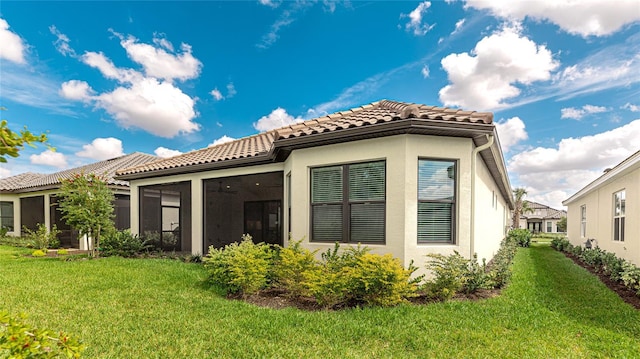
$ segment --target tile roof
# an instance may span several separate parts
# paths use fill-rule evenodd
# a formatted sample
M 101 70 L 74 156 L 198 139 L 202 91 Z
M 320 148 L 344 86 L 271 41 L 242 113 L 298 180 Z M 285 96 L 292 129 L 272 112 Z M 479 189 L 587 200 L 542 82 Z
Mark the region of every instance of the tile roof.
M 22 192 L 41 189 L 44 187 L 58 186 L 62 180 L 70 178 L 75 174 L 80 173 L 94 173 L 106 177 L 108 185 L 117 186 L 129 186 L 129 182 L 114 178 L 115 174 L 118 169 L 126 168 L 136 166 L 154 161 L 158 159 L 156 156 L 142 153 L 133 153 L 126 155 L 90 164 L 50 174 L 45 174 L 25 173 L 6 178 L 0 179 L 0 191 L 7 192 L 19 191 Z
M 523 213 L 520 218 L 527 219 L 560 219 L 567 216 L 567 212 L 563 210 L 558 210 L 542 204 L 536 202 L 528 201 L 529 207 L 535 211 L 532 213 Z
M 231 160 L 254 158 L 268 158 L 278 141 L 285 140 L 326 133 L 338 134 L 356 128 L 366 128 L 374 125 L 395 122 L 402 120 L 413 119 L 490 125 L 493 121 L 493 113 L 469 111 L 385 100 L 283 127 L 264 133 L 188 153 L 146 164 L 121 170 L 116 173 L 120 176 L 133 175 L 156 171 L 177 169 Z

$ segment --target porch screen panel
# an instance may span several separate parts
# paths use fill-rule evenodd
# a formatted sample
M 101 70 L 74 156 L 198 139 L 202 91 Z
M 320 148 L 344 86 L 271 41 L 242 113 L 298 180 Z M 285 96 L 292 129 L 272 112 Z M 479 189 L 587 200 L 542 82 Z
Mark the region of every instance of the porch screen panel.
M 349 190 L 350 212 L 350 242 L 385 242 L 385 162 L 380 162 L 374 162 L 349 165 Z
M 9 201 L 2 201 L 0 204 L 0 227 L 5 228 L 9 231 L 14 231 L 14 212 L 13 214 L 14 209 L 13 202 Z
M 311 170 L 311 189 L 312 211 L 312 240 L 317 241 L 341 241 L 343 233 L 343 171 L 342 166 L 332 166 L 334 167 L 315 168 Z
M 453 243 L 455 236 L 454 230 L 455 226 L 456 182 L 456 162 L 449 160 L 419 160 L 418 171 L 418 242 L 422 243 L 441 242 Z

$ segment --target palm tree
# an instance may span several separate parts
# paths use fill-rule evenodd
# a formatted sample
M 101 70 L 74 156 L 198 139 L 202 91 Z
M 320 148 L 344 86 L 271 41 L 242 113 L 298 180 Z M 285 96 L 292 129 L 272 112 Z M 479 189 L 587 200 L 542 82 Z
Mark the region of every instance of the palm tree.
M 523 199 L 527 194 L 526 188 L 514 188 L 513 191 L 515 198 L 515 208 L 513 212 L 513 217 L 512 219 L 513 223 L 512 228 L 516 229 L 520 228 L 520 216 L 524 213 L 532 213 L 534 210 L 529 206 L 529 202 Z

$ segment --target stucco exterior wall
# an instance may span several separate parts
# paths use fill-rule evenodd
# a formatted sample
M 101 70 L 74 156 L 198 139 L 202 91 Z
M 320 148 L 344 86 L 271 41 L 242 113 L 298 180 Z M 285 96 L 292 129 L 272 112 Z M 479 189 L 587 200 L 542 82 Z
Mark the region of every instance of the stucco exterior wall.
M 614 253 L 619 257 L 626 259 L 635 264 L 640 266 L 640 168 L 619 177 L 604 184 L 568 204 L 567 228 L 569 241 L 574 245 L 583 245 L 586 239 L 596 239 L 595 243 L 602 249 Z M 626 200 L 625 223 L 625 241 L 613 241 L 613 233 L 614 193 L 625 189 Z M 582 237 L 580 231 L 581 216 L 580 209 L 581 205 L 586 205 L 586 235 Z
M 6 235 L 13 236 L 21 236 L 21 230 L 20 226 L 21 220 L 20 213 L 21 215 L 20 206 L 20 197 L 16 194 L 10 193 L 6 193 L 8 194 L 2 193 L 4 194 L 0 194 L 0 201 L 5 202 L 13 202 L 13 225 L 14 231 L 8 231 Z

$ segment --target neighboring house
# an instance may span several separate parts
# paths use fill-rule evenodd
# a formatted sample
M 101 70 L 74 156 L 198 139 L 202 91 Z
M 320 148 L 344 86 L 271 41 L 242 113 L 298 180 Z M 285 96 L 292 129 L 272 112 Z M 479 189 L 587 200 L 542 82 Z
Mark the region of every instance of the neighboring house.
M 520 217 L 520 228 L 524 228 L 528 229 L 533 233 L 560 233 L 557 227 L 557 222 L 562 218 L 567 216 L 567 212 L 563 210 L 558 210 L 542 204 L 530 201 L 527 201 L 529 206 L 534 212 L 523 213 Z
M 79 243 L 78 236 L 61 218 L 62 214 L 57 209 L 57 195 L 60 191 L 61 181 L 80 173 L 95 173 L 106 178 L 108 186 L 113 190 L 116 198 L 114 203 L 116 227 L 120 229 L 129 228 L 130 222 L 129 195 L 129 185 L 126 181 L 114 179 L 115 170 L 143 164 L 159 159 L 154 156 L 141 153 L 135 153 L 50 174 L 25 173 L 6 178 L 0 179 L 0 225 L 8 229 L 8 235 L 21 236 L 23 226 L 34 231 L 39 223 L 45 224 L 49 229 L 55 224 L 58 229 L 62 231 L 59 237 L 62 247 L 80 247 L 84 249 L 84 243 Z
M 628 260 L 636 265 L 640 265 L 640 150 L 611 169 L 607 169 L 605 173 L 562 203 L 568 207 L 567 231 L 569 241 L 574 245 L 584 245 L 587 240 L 593 239 L 592 244 L 615 254 L 619 257 Z
M 159 239 L 165 249 L 207 253 L 210 246 L 219 247 L 240 240 L 242 233 L 250 233 L 255 241 L 286 245 L 289 239 L 301 240 L 304 247 L 323 252 L 333 247 L 336 241 L 347 245 L 362 243 L 378 253 L 391 253 L 406 265 L 413 261 L 422 268 L 428 253 L 452 254 L 455 250 L 468 257 L 477 252 L 480 258 L 492 258 L 504 236 L 513 204 L 511 189 L 491 113 L 482 113 L 382 100 L 378 102 L 151 163 L 119 171 L 117 178 L 130 181 L 131 188 L 131 225 L 132 232 Z

